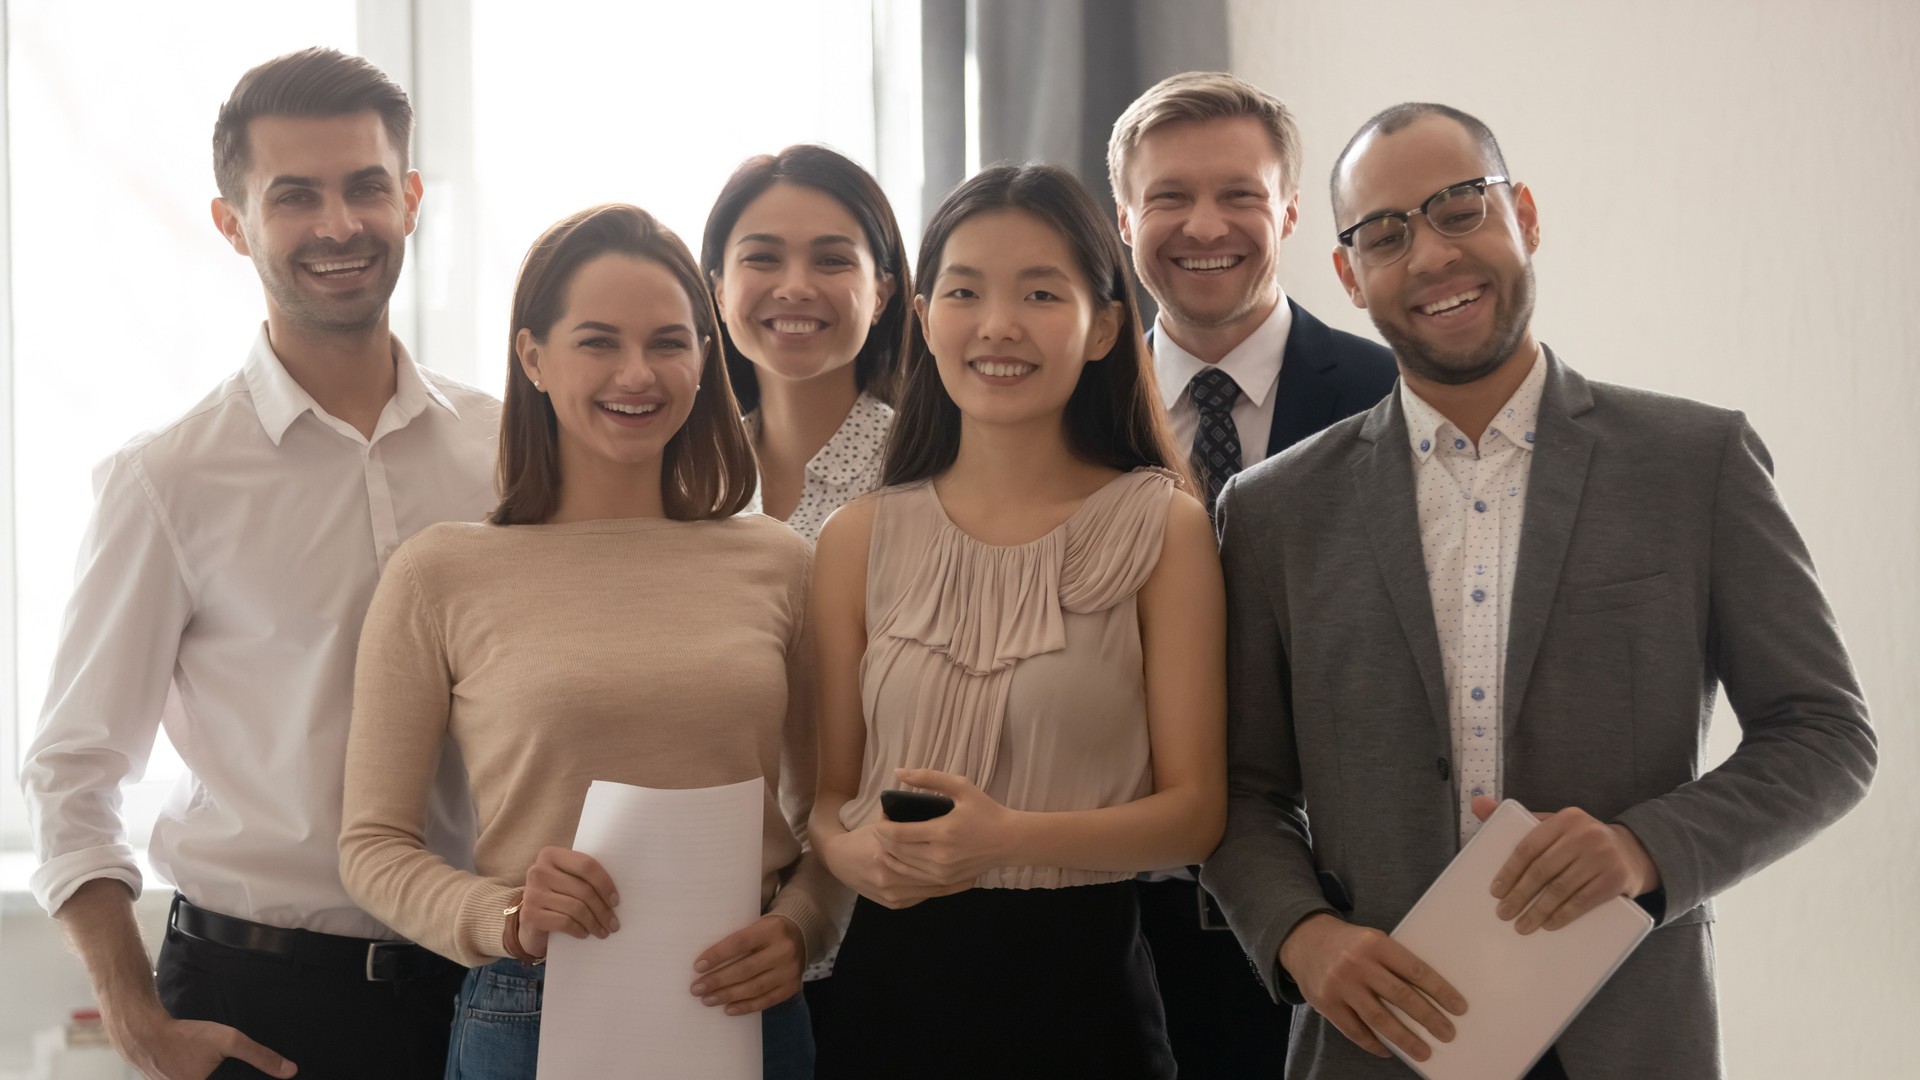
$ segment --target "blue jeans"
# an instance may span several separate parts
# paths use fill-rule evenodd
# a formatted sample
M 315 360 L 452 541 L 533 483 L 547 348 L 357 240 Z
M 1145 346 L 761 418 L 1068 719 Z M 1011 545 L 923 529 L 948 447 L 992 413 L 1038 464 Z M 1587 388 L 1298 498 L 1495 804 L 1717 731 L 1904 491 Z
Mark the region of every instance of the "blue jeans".
M 445 1080 L 533 1080 L 537 1063 L 544 967 L 530 966 L 508 957 L 468 972 L 456 999 Z M 763 1011 L 763 1076 L 768 1080 L 813 1080 L 814 1044 L 803 994 Z

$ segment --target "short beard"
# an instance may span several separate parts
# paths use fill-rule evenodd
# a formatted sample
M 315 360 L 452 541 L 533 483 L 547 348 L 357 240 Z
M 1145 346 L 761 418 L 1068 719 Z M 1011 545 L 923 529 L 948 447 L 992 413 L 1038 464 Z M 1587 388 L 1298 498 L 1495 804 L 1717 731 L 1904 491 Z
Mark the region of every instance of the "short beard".
M 383 245 L 376 245 L 371 252 L 353 252 L 348 247 L 341 254 L 365 254 L 382 258 L 383 279 L 370 283 L 363 301 L 344 308 L 334 303 L 317 302 L 298 287 L 298 261 L 323 254 L 305 250 L 298 251 L 281 267 L 268 267 L 255 258 L 256 270 L 280 311 L 294 327 L 315 335 L 353 335 L 375 328 L 387 314 L 389 302 L 401 271 L 401 261 Z
M 1529 262 L 1506 296 L 1501 298 L 1501 319 L 1495 326 L 1486 346 L 1472 352 L 1453 354 L 1438 353 L 1416 337 L 1375 314 L 1373 320 L 1376 328 L 1392 349 L 1398 361 L 1408 373 L 1428 382 L 1445 385 L 1463 385 L 1479 381 L 1499 369 L 1518 347 L 1527 334 L 1535 299 L 1535 280 L 1532 266 Z

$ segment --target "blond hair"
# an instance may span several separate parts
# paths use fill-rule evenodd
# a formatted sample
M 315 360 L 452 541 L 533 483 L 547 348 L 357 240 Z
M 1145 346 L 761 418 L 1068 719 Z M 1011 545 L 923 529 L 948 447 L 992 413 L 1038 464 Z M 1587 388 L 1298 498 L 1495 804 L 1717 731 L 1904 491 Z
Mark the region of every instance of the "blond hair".
M 1137 98 L 1115 122 L 1108 144 L 1107 158 L 1109 181 L 1116 201 L 1124 205 L 1129 197 L 1124 183 L 1127 158 L 1145 135 L 1155 128 L 1171 122 L 1228 119 L 1246 116 L 1257 118 L 1266 129 L 1280 161 L 1281 198 L 1289 197 L 1297 190 L 1300 172 L 1299 158 L 1300 136 L 1291 112 L 1276 97 L 1226 72 L 1185 72 L 1165 78 Z

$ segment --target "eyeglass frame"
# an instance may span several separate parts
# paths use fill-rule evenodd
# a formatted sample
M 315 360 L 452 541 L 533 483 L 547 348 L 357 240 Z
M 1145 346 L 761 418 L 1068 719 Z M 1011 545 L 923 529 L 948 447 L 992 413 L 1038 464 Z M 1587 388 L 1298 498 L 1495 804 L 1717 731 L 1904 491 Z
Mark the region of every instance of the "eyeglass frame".
M 1443 196 L 1460 188 L 1474 187 L 1484 203 L 1487 196 L 1487 188 L 1500 184 L 1513 184 L 1505 175 L 1489 175 L 1448 185 L 1434 192 L 1416 208 L 1406 211 L 1386 211 L 1370 215 L 1336 234 L 1339 244 L 1350 250 L 1357 250 L 1353 242 L 1356 233 L 1362 228 L 1377 221 L 1398 218 L 1411 236 L 1411 220 L 1414 215 L 1426 216 L 1430 207 Z M 1450 234 L 1434 225 L 1435 232 L 1442 236 L 1457 237 L 1470 235 L 1484 224 L 1487 217 L 1483 214 L 1479 223 L 1464 232 Z M 1389 262 L 1377 265 L 1386 266 L 1399 261 L 1411 247 L 1410 242 L 1406 249 Z

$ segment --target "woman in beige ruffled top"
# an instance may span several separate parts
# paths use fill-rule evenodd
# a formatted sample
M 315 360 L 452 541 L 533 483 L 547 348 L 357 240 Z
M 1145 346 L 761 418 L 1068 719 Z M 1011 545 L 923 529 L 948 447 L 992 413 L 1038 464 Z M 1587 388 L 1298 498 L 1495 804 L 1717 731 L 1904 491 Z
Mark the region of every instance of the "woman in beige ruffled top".
M 821 653 L 821 769 L 812 840 L 834 874 L 860 894 L 834 976 L 845 1005 L 818 1031 L 820 1076 L 1174 1075 L 1130 877 L 1140 870 L 1201 861 L 1218 842 L 1224 822 L 1224 598 L 1217 555 L 1205 510 L 1186 491 L 1158 406 L 1124 255 L 1113 225 L 1070 172 L 1049 166 L 998 166 L 963 184 L 937 210 L 922 243 L 905 387 L 879 493 L 850 504 L 826 524 L 817 549 L 812 615 Z M 886 821 L 880 794 L 895 787 L 950 796 L 952 812 L 926 823 Z

